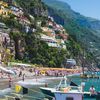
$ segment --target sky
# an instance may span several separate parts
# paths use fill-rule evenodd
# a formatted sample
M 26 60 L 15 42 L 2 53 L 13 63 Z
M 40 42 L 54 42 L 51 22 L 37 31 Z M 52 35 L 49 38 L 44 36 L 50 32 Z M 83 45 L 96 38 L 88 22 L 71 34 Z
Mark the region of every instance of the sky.
M 71 7 L 74 11 L 81 13 L 83 15 L 87 16 L 88 17 L 92 17 L 100 20 L 100 0 L 59 0 L 62 1 L 67 2 Z

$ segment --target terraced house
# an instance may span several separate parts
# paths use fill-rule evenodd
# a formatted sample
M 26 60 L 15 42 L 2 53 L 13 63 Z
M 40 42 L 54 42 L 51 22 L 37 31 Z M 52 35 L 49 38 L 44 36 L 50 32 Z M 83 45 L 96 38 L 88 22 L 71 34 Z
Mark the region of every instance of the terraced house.
M 11 12 L 12 12 L 8 7 L 8 3 L 1 1 L 0 2 L 0 16 L 7 17 L 8 17 Z

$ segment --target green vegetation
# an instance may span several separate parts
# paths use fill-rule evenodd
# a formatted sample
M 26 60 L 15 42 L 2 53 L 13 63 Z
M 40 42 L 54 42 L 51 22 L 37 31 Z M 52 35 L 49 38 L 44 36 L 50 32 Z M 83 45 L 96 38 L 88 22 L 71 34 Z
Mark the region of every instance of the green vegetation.
M 32 63 L 35 63 L 40 65 L 52 67 L 61 67 L 61 63 L 62 63 L 64 59 L 64 55 L 66 55 L 66 50 L 60 49 L 62 50 L 56 49 L 58 48 L 54 48 L 48 47 L 48 46 L 45 42 L 41 41 L 38 39 L 34 38 L 34 35 L 32 34 L 26 37 L 26 45 L 27 43 L 26 49 L 27 53 L 25 57 L 26 59 L 24 60 L 29 61 Z
M 16 0 L 17 4 L 24 9 L 25 13 L 27 13 L 33 15 L 33 16 L 39 18 L 37 17 L 41 17 L 46 16 L 46 10 L 47 10 L 45 5 L 43 5 L 45 4 L 40 1 L 42 0 Z
M 68 4 L 58 0 L 43 0 L 44 2 L 48 7 L 49 14 L 54 18 L 56 22 L 62 24 L 66 29 L 68 33 L 73 39 L 76 43 L 76 44 L 80 45 L 81 49 L 81 53 L 78 54 L 83 56 L 83 57 L 83 59 L 85 54 L 86 57 L 85 58 L 87 61 L 91 60 L 89 61 L 96 59 L 95 61 L 99 62 L 100 60 L 99 58 L 98 60 L 99 54 L 100 56 L 100 51 L 98 49 L 100 48 L 99 39 L 100 39 L 99 37 L 100 33 L 97 33 L 100 32 L 100 31 L 97 32 L 98 31 L 96 30 L 100 30 L 100 21 L 92 18 L 88 18 L 76 12 L 74 12 Z M 85 52 L 86 53 L 83 55 L 82 53 L 84 50 Z M 64 23 L 61 22 L 65 21 L 64 22 Z M 77 53 L 77 48 L 76 51 Z M 75 54 L 77 54 L 76 52 Z M 75 47 L 75 44 L 74 45 Z
M 17 3 L 19 7 L 22 7 L 24 12 L 24 16 L 28 18 L 29 21 L 30 19 L 31 24 L 29 25 L 31 29 L 32 28 L 36 29 L 36 31 L 34 32 L 30 31 L 27 33 L 24 31 L 23 30 L 24 26 L 17 20 L 16 20 L 14 15 L 10 15 L 10 17 L 6 18 L 2 18 L 1 16 L 1 21 L 3 22 L 11 29 L 9 34 L 11 38 L 12 39 L 14 40 L 15 48 L 15 59 L 19 61 L 19 60 L 26 63 L 26 62 L 30 63 L 37 64 L 48 67 L 61 67 L 66 59 L 73 58 L 80 64 L 82 63 L 82 60 L 80 60 L 80 54 L 82 59 L 84 58 L 83 51 L 84 53 L 84 46 L 81 46 L 82 42 L 80 43 L 79 44 L 81 38 L 82 41 L 84 36 L 85 37 L 84 33 L 85 33 L 90 36 L 91 32 L 86 29 L 84 31 L 84 28 L 79 26 L 74 19 L 71 19 L 68 14 L 68 16 L 65 15 L 65 12 L 62 12 L 62 10 L 56 10 L 58 9 L 54 8 L 55 9 L 49 8 L 49 10 L 52 9 L 52 14 L 54 14 L 54 18 L 55 18 L 57 22 L 57 16 L 61 16 L 64 20 L 64 27 L 68 30 L 66 31 L 70 34 L 69 39 L 70 40 L 66 41 L 66 45 L 67 49 L 55 48 L 49 47 L 45 42 L 41 41 L 40 36 L 42 33 L 41 26 L 40 28 L 37 24 L 38 21 L 41 21 L 43 27 L 44 26 L 45 26 L 47 22 L 47 6 L 39 0 L 16 0 Z M 93 56 L 85 52 L 86 58 L 87 59 L 92 57 Z M 31 19 L 29 15 L 33 15 L 34 19 Z M 69 7 L 69 5 L 67 9 L 71 8 Z M 59 30 L 57 33 L 59 34 Z M 58 6 L 57 4 L 55 7 Z M 56 18 L 55 16 L 56 14 Z M 60 12 L 62 13 L 59 13 Z

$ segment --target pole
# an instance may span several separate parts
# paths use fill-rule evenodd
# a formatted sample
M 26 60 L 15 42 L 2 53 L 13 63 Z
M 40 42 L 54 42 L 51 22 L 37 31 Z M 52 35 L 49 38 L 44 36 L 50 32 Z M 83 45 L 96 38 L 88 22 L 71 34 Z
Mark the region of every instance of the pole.
M 82 70 L 84 76 L 84 65 L 82 61 Z

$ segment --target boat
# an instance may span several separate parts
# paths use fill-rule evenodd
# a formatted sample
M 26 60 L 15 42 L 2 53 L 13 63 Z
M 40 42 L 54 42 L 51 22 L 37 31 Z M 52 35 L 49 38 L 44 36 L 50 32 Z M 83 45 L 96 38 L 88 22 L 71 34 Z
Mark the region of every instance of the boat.
M 55 90 L 51 92 L 54 93 L 54 100 L 83 100 L 85 98 L 91 98 L 91 99 L 95 98 L 97 99 L 95 100 L 100 100 L 100 94 L 100 93 L 92 95 L 91 96 L 90 92 L 84 92 L 82 91 L 82 87 L 80 88 L 76 86 L 69 86 L 65 88 L 60 90 Z M 98 99 L 98 98 L 99 98 L 99 99 Z
M 90 98 L 94 100 L 94 99 L 99 100 L 100 100 L 100 93 L 94 95 L 90 95 L 90 93 L 88 92 L 82 92 L 77 90 L 79 89 L 75 90 L 71 90 L 66 92 L 62 91 L 51 91 L 53 92 L 55 97 L 53 97 L 57 100 L 83 100 L 85 98 L 89 99 Z
M 36 81 L 34 78 L 33 80 L 29 80 L 21 81 L 16 82 L 16 84 L 26 88 L 31 88 L 36 85 L 44 85 L 45 83 L 41 81 Z M 32 81 L 33 81 L 33 82 L 32 83 Z
M 53 92 L 55 96 L 55 100 L 83 100 L 83 93 L 77 86 L 76 88 L 74 87 L 68 86 L 70 87 L 67 87 L 61 90 L 55 91 L 53 91 Z
M 54 92 L 55 91 L 59 91 L 57 90 L 63 89 L 69 86 L 73 86 L 77 87 L 78 85 L 73 82 L 65 76 L 61 79 L 61 80 L 59 84 L 55 87 L 54 88 L 50 88 L 46 86 L 47 87 L 40 87 L 40 89 L 45 96 L 45 97 L 49 98 L 48 97 L 50 98 L 55 97 Z
M 59 84 L 55 87 L 54 88 L 44 87 L 40 87 L 40 89 L 47 99 L 48 98 L 50 99 L 48 100 L 53 100 L 50 98 L 56 98 L 56 100 L 68 100 L 64 98 L 65 99 L 60 99 L 64 97 L 59 97 L 60 94 L 64 95 L 66 98 L 69 97 L 70 94 L 72 98 L 73 96 L 73 98 L 78 96 L 80 96 L 78 97 L 82 99 L 75 99 L 77 98 L 73 99 L 67 99 L 70 100 L 84 100 L 81 98 L 96 98 L 96 95 L 92 96 L 90 92 L 87 92 L 83 90 L 83 89 L 85 85 L 84 81 L 83 84 L 82 82 L 80 86 L 73 82 L 65 76 L 61 79 L 61 80 Z

